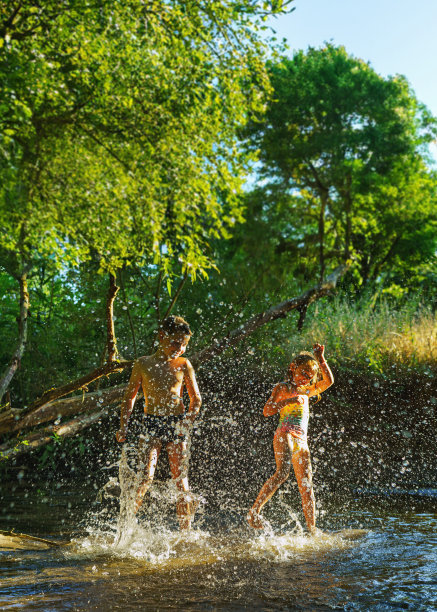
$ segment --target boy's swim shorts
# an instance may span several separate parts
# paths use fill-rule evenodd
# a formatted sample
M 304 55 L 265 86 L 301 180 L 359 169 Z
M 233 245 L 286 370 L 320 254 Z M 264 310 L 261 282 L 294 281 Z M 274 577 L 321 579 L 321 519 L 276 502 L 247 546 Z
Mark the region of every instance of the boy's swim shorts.
M 145 413 L 143 421 L 142 434 L 146 439 L 151 438 L 156 438 L 166 444 L 172 442 L 180 442 L 187 441 L 188 437 L 188 426 L 182 426 L 182 424 L 185 414 L 171 416 L 158 416 L 146 414 Z

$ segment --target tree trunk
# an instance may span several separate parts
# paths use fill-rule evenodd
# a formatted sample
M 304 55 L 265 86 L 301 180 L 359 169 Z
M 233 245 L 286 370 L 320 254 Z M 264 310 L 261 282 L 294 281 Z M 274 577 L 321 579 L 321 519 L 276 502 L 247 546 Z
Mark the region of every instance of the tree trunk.
M 162 278 L 163 276 L 162 271 L 160 271 L 158 277 L 157 285 L 155 293 L 154 303 L 154 307 L 158 324 L 158 327 L 161 322 L 160 303 L 160 295 L 162 282 Z
M 325 215 L 327 200 L 327 194 L 323 191 L 321 194 L 321 203 L 319 215 L 318 229 L 319 249 L 319 269 L 320 271 L 319 282 L 323 283 L 325 272 L 325 256 L 324 249 L 325 227 Z
M 0 403 L 5 394 L 14 375 L 20 365 L 22 357 L 24 353 L 27 340 L 27 324 L 29 309 L 29 298 L 27 280 L 27 270 L 22 272 L 19 278 L 20 292 L 20 314 L 18 322 L 19 328 L 19 338 L 17 347 L 14 353 L 10 364 L 6 371 L 0 380 Z
M 320 208 L 318 220 L 318 231 L 319 253 L 319 281 L 322 285 L 324 277 L 326 265 L 325 262 L 325 246 L 324 242 L 325 238 L 325 217 L 329 196 L 329 188 L 323 181 L 314 165 L 308 160 L 308 167 L 314 180 L 313 188 L 320 198 Z
M 102 377 L 115 372 L 121 371 L 131 365 L 132 361 L 117 361 L 117 352 L 113 316 L 113 304 L 119 288 L 116 284 L 115 276 L 110 274 L 110 282 L 106 305 L 107 335 L 107 341 L 103 352 L 102 365 L 85 375 L 60 387 L 51 389 L 43 393 L 43 395 L 30 405 L 30 411 L 32 411 L 77 390 L 84 388 L 92 382 Z M 104 359 L 105 352 L 107 354 L 106 363 Z M 0 423 L 0 433 L 2 430 L 1 421 Z
M 180 295 L 188 277 L 188 270 L 186 270 L 182 279 L 178 286 L 178 287 L 168 308 L 164 315 L 163 320 L 169 316 L 177 301 Z
M 381 273 L 383 268 L 386 263 L 390 261 L 401 238 L 399 235 L 395 235 L 393 240 L 390 246 L 385 255 L 375 266 L 371 276 L 371 281 L 375 281 L 380 273 Z
M 137 350 L 135 330 L 130 310 L 125 287 L 123 276 L 123 270 L 120 270 L 120 284 L 127 314 L 132 336 L 132 340 L 134 353 L 134 357 L 136 360 L 138 356 L 137 354 Z
M 345 238 L 345 249 L 344 258 L 346 262 L 350 259 L 350 255 L 352 235 L 352 207 L 351 184 L 351 176 L 348 176 L 346 182 L 347 182 L 345 194 L 345 211 L 346 215 Z
M 114 362 L 117 358 L 117 351 L 113 315 L 113 306 L 115 298 L 120 288 L 116 284 L 116 280 L 115 275 L 111 274 L 109 276 L 109 287 L 107 299 L 106 310 L 107 334 L 107 348 L 108 346 L 107 362 Z

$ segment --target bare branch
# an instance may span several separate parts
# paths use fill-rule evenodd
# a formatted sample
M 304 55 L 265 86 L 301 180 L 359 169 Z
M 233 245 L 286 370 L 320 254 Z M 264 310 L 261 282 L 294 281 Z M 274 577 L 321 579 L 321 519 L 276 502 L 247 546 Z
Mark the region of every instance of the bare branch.
M 186 270 L 182 279 L 166 312 L 163 318 L 167 318 L 170 314 L 179 297 L 180 294 L 185 284 L 188 277 L 188 270 Z
M 285 317 L 288 312 L 294 309 L 301 309 L 308 306 L 317 299 L 323 297 L 335 288 L 339 278 L 345 273 L 348 268 L 345 264 L 337 268 L 324 282 L 309 290 L 299 297 L 290 299 L 272 307 L 266 311 L 258 314 L 253 317 L 236 329 L 232 330 L 221 340 L 193 355 L 189 360 L 194 364 L 199 364 L 209 360 L 217 356 L 228 348 L 237 344 L 260 327 L 276 319 Z

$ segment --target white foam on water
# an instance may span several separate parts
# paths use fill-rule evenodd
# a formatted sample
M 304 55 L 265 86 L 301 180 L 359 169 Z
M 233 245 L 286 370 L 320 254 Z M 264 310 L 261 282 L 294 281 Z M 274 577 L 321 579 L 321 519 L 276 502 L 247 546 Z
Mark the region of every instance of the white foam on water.
M 128 465 L 127 454 L 123 451 L 119 465 L 120 501 L 120 513 L 116 524 L 109 522 L 107 515 L 95 518 L 93 525 L 88 527 L 89 536 L 74 540 L 65 554 L 89 558 L 102 556 L 135 560 L 154 569 L 189 566 L 235 560 L 281 562 L 288 561 L 302 555 L 349 548 L 355 545 L 352 538 L 342 537 L 341 533 L 329 534 L 318 531 L 312 536 L 306 533 L 300 522 L 297 514 L 286 504 L 282 502 L 282 525 L 275 529 L 267 520 L 263 519 L 264 528 L 259 531 L 246 526 L 234 527 L 221 531 L 213 526 L 210 531 L 196 524 L 194 529 L 178 531 L 175 516 L 175 502 L 180 494 L 173 481 L 154 482 L 137 517 L 132 510 L 138 483 L 138 476 Z M 190 493 L 199 503 L 201 509 L 205 501 L 201 496 Z M 220 512 L 226 514 L 226 509 L 222 507 Z
M 341 550 L 348 549 L 356 545 L 356 541 L 358 537 L 353 539 L 342 533 L 326 533 L 318 530 L 313 536 L 302 532 L 293 531 L 289 533 L 277 534 L 266 534 L 263 532 L 250 542 L 249 553 L 253 558 L 268 560 L 274 562 L 282 562 L 290 560 L 303 553 L 322 553 L 335 550 Z
M 160 525 L 137 525 L 131 525 L 128 532 L 124 534 L 123 539 L 116 542 L 116 534 L 94 530 L 88 537 L 75 540 L 66 554 L 76 556 L 94 557 L 105 556 L 141 561 L 152 568 L 160 569 L 216 563 L 222 561 L 266 561 L 279 563 L 292 560 L 303 555 L 338 550 L 345 550 L 357 545 L 355 540 L 342 533 L 330 533 L 318 532 L 312 536 L 299 530 L 277 534 L 264 530 L 255 533 L 245 528 L 237 529 L 233 532 L 211 534 L 207 530 L 194 529 L 182 532 Z

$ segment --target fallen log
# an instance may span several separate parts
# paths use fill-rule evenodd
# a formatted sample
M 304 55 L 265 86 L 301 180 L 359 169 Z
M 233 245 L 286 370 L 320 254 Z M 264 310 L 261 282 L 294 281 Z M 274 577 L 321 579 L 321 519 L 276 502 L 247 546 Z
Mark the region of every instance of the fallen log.
M 27 412 L 26 410 L 9 407 L 0 412 L 0 433 L 12 432 L 14 424 L 22 417 L 23 413 Z
M 16 419 L 13 412 L 8 418 L 0 419 L 0 433 L 24 431 L 50 421 L 83 413 L 93 409 L 97 409 L 101 406 L 107 406 L 121 401 L 126 385 L 119 385 L 110 388 L 87 393 L 80 396 L 65 398 L 46 404 L 26 414 L 20 418 Z
M 84 415 L 58 425 L 52 425 L 36 431 L 23 437 L 4 444 L 0 446 L 0 459 L 4 460 L 8 458 L 30 452 L 55 440 L 64 437 L 71 437 L 83 429 L 108 416 L 108 405 L 97 411 L 95 409 L 89 414 Z
M 194 366 L 209 360 L 215 357 L 240 341 L 260 327 L 272 321 L 286 316 L 288 312 L 295 309 L 300 312 L 299 326 L 302 326 L 301 320 L 302 312 L 306 313 L 308 306 L 317 299 L 326 295 L 335 288 L 338 281 L 344 274 L 349 267 L 345 265 L 337 267 L 332 274 L 328 276 L 324 282 L 309 290 L 300 296 L 283 302 L 274 306 L 267 310 L 254 316 L 239 327 L 231 331 L 221 340 L 193 355 L 190 359 Z
M 80 378 L 70 382 L 64 386 L 48 390 L 30 406 L 30 412 L 48 404 L 48 403 L 60 398 L 86 386 L 97 379 L 115 372 L 119 372 L 132 366 L 133 362 L 131 361 L 122 361 L 124 362 L 111 361 L 99 367 Z
M 25 534 L 17 533 L 13 531 L 6 531 L 0 530 L 0 550 L 47 550 L 51 548 L 63 546 L 69 544 L 66 542 L 54 541 L 36 537 Z

